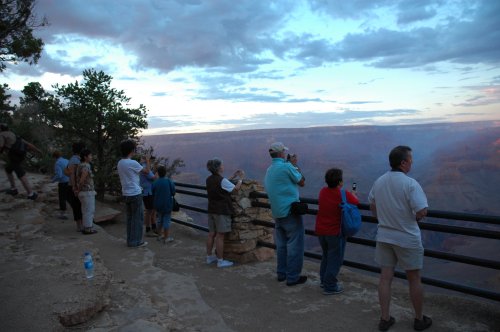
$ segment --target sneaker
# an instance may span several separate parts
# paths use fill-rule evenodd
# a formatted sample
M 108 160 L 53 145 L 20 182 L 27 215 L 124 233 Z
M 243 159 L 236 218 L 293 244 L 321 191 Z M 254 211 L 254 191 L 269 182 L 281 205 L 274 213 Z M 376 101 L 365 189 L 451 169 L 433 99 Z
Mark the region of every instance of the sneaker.
M 156 237 L 158 236 L 155 232 L 150 230 L 151 231 L 146 231 L 146 237 Z
M 231 266 L 235 263 L 232 262 L 227 260 L 221 259 L 222 260 L 218 260 L 217 265 L 218 268 L 230 267 Z
M 206 262 L 207 264 L 211 264 L 217 262 L 218 260 L 216 256 L 215 255 L 211 255 L 206 257 Z
M 384 320 L 381 318 L 379 322 L 378 327 L 379 331 L 385 331 L 389 330 L 389 329 L 395 322 L 395 318 L 391 316 L 390 316 L 389 320 Z
M 432 325 L 432 320 L 431 318 L 424 315 L 422 319 L 422 320 L 415 319 L 414 322 L 414 329 L 418 331 L 422 331 L 428 328 Z
M 148 242 L 144 241 L 145 242 L 142 242 L 135 247 L 139 248 L 137 247 L 143 247 L 148 245 Z
M 307 276 L 300 276 L 298 280 L 294 282 L 287 282 L 286 285 L 289 286 L 293 286 L 305 283 L 307 280 Z
M 174 238 L 172 237 L 167 237 L 165 241 L 163 242 L 168 243 L 175 241 L 174 240 Z
M 337 284 L 336 288 L 333 290 L 328 290 L 324 289 L 323 294 L 326 295 L 333 295 L 342 293 L 344 290 L 342 286 L 342 285 Z
M 280 282 L 282 282 L 286 280 L 286 276 L 282 275 L 278 275 L 277 277 L 277 281 Z
M 28 199 L 33 200 L 33 201 L 37 199 L 38 195 L 37 192 L 33 192 L 32 194 L 27 197 Z
M 5 192 L 10 195 L 15 196 L 18 194 L 18 190 L 15 188 L 11 189 L 13 188 L 6 190 Z

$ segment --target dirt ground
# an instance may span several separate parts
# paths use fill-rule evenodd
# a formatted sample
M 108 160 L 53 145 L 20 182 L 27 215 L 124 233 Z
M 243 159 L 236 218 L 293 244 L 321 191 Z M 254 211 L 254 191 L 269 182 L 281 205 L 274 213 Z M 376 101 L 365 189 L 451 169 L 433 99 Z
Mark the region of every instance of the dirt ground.
M 146 238 L 148 246 L 141 248 L 128 248 L 125 244 L 125 226 L 123 213 L 110 221 L 98 223 L 96 235 L 83 235 L 76 232 L 73 221 L 58 219 L 56 185 L 48 183 L 48 177 L 30 173 L 29 178 L 41 195 L 36 202 L 28 201 L 24 192 L 15 197 L 0 193 L 0 331 L 57 331 L 74 330 L 97 331 L 324 331 L 376 331 L 379 314 L 376 286 L 377 279 L 346 268 L 342 269 L 340 277 L 346 292 L 333 296 L 323 296 L 320 290 L 317 272 L 319 268 L 318 261 L 305 261 L 304 272 L 309 278 L 305 285 L 289 287 L 275 280 L 275 261 L 246 264 L 223 269 L 205 263 L 204 247 L 206 234 L 177 224 L 172 225 L 173 242 L 165 245 L 152 238 Z M 466 296 L 451 296 L 427 291 L 425 303 L 425 313 L 433 318 L 434 324 L 429 331 L 500 331 L 500 304 Z M 391 310 L 397 322 L 390 331 L 412 331 L 413 316 L 404 281 L 395 284 Z M 83 265 L 83 254 L 86 250 L 92 252 L 95 264 L 95 277 L 90 281 L 86 280 Z M 100 213 L 108 213 L 110 208 L 121 209 L 120 204 L 99 204 Z M 7 188 L 6 175 L 0 171 L 0 189 Z

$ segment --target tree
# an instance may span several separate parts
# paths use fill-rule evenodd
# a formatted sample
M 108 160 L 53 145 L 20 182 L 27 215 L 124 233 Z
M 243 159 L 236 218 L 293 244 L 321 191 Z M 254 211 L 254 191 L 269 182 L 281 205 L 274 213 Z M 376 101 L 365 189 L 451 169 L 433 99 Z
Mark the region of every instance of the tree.
M 111 87 L 112 77 L 101 71 L 85 70 L 83 74 L 83 80 L 81 84 L 77 82 L 63 86 L 54 86 L 61 107 L 53 107 L 47 112 L 48 122 L 69 142 L 79 140 L 84 141 L 94 155 L 95 175 L 94 179 L 98 196 L 102 198 L 108 182 L 119 158 L 119 145 L 122 140 L 129 138 L 137 140 L 141 129 L 147 128 L 146 116 L 148 112 L 142 103 L 138 108 L 127 108 L 130 98 L 126 97 L 123 91 L 119 91 Z
M 0 122 L 5 123 L 9 123 L 11 120 L 11 113 L 14 109 L 14 107 L 10 105 L 10 99 L 11 95 L 6 92 L 10 89 L 9 88 L 8 84 L 3 83 L 5 84 L 0 84 Z
M 28 62 L 30 65 L 36 63 L 40 58 L 44 43 L 42 39 L 33 37 L 33 29 L 48 25 L 48 21 L 44 18 L 40 21 L 33 15 L 33 11 L 35 0 L 0 0 L 0 73 L 4 70 L 8 62 L 16 63 L 20 61 Z

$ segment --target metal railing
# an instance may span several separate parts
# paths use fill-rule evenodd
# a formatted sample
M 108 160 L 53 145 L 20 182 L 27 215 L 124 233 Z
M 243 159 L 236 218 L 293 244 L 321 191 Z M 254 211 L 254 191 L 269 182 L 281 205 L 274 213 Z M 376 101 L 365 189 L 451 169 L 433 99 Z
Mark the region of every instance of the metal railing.
M 490 239 L 500 240 L 500 231 L 450 225 L 437 224 L 426 222 L 419 222 L 420 228 L 424 230 Z M 474 257 L 439 251 L 425 249 L 423 254 L 427 257 L 492 269 L 500 270 L 500 261 Z M 500 301 L 500 293 L 493 291 L 473 287 L 465 285 L 427 277 L 422 277 L 422 282 L 425 284 L 493 300 Z M 481 224 L 500 225 L 500 216 L 494 216 L 433 210 L 429 210 L 426 217 L 453 220 L 458 220 Z M 202 186 L 176 182 L 177 193 L 203 198 L 207 198 L 206 187 Z M 380 268 L 372 265 L 348 260 L 344 260 L 343 265 L 366 271 L 380 273 Z M 253 192 L 249 197 L 253 199 L 252 206 L 266 208 L 270 208 L 270 204 L 259 201 L 259 199 L 267 199 L 267 194 L 262 192 Z M 347 242 L 371 247 L 375 247 L 376 241 L 355 236 L 347 238 Z M 172 221 L 204 231 L 208 231 L 207 227 L 173 218 Z M 202 213 L 208 213 L 206 209 L 180 204 L 180 208 Z M 254 220 L 253 224 L 274 228 L 274 223 L 260 220 Z M 300 201 L 310 204 L 317 205 L 319 200 L 301 196 Z M 377 224 L 376 218 L 363 214 L 362 221 L 368 223 Z M 304 256 L 316 259 L 321 259 L 321 254 L 306 251 Z M 275 249 L 275 244 L 259 241 L 257 245 Z M 369 210 L 369 204 L 359 204 L 358 209 L 363 210 Z M 406 279 L 405 273 L 396 271 L 395 276 L 399 278 Z M 317 209 L 308 208 L 308 215 L 317 215 Z M 313 230 L 306 228 L 305 233 L 312 236 L 316 236 Z M 178 187 L 198 190 L 196 191 L 185 190 Z

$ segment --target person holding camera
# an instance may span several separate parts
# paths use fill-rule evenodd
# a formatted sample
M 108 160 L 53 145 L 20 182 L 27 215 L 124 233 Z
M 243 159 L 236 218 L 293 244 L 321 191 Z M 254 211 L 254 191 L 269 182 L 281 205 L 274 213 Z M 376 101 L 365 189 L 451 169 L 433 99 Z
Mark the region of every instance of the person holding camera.
M 316 216 L 315 231 L 322 250 L 322 257 L 320 267 L 320 280 L 324 295 L 331 295 L 338 294 L 343 292 L 343 287 L 338 281 L 337 276 L 343 263 L 346 243 L 346 238 L 341 232 L 341 207 L 342 197 L 341 190 L 343 186 L 343 173 L 342 169 L 336 168 L 330 168 L 325 174 L 325 181 L 327 185 L 320 190 L 318 200 L 318 211 Z M 359 201 L 353 189 L 353 192 L 345 192 L 347 202 L 354 205 L 358 205 Z
M 237 170 L 229 180 L 223 177 L 224 167 L 222 160 L 217 157 L 207 161 L 207 168 L 211 174 L 206 180 L 206 184 L 208 199 L 208 219 L 209 232 L 206 247 L 207 256 L 206 261 L 209 264 L 217 262 L 217 267 L 222 268 L 232 266 L 233 262 L 223 259 L 224 247 L 224 241 L 225 233 L 231 232 L 231 226 L 233 209 L 231 193 L 240 189 L 244 175 L 243 170 Z M 216 248 L 216 255 L 212 254 L 214 243 Z M 230 180 L 236 181 L 236 184 L 232 183 Z
M 291 163 L 285 161 L 287 148 L 280 142 L 271 143 L 269 153 L 272 159 L 272 163 L 267 170 L 264 181 L 265 187 L 271 207 L 272 214 L 275 221 L 275 238 L 277 257 L 277 279 L 279 282 L 286 281 L 287 286 L 292 286 L 305 283 L 308 277 L 301 275 L 303 265 L 304 245 L 304 235 L 305 233 L 302 215 L 291 213 L 292 203 L 299 201 L 299 187 L 304 186 L 305 180 L 300 171 Z
M 138 162 L 132 159 L 136 149 L 136 143 L 130 139 L 121 142 L 120 147 L 122 158 L 118 163 L 117 167 L 122 189 L 122 193 L 124 197 L 126 206 L 127 230 L 127 247 L 140 247 L 148 244 L 142 240 L 143 235 L 144 213 L 143 209 L 142 192 L 139 175 L 140 173 L 149 174 L 150 170 L 150 155 L 148 152 L 145 156 L 146 165 L 144 167 Z

